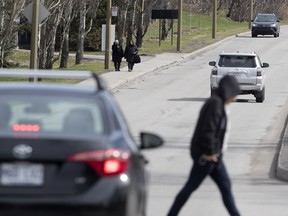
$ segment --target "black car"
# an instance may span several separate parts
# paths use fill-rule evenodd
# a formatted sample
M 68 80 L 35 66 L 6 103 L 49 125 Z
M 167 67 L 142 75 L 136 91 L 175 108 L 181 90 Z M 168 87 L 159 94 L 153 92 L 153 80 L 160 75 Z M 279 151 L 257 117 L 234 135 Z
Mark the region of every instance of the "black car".
M 0 83 L 0 215 L 7 216 L 44 216 L 48 215 L 59 216 L 145 216 L 147 185 L 147 172 L 144 167 L 147 162 L 140 149 L 154 148 L 163 145 L 162 138 L 154 134 L 141 132 L 139 138 L 140 144 L 133 139 L 113 95 L 107 89 L 99 77 L 89 72 L 34 72 L 20 71 L 20 72 L 1 70 L 0 76 L 30 77 L 42 78 L 42 82 Z M 52 78 L 68 78 L 91 79 L 95 80 L 95 87 L 85 87 L 77 85 L 50 84 L 45 80 Z
M 259 35 L 272 35 L 275 37 L 279 37 L 280 33 L 280 20 L 278 19 L 277 18 L 275 14 L 263 13 L 258 13 L 255 18 L 254 21 L 252 19 L 252 29 L 251 31 L 252 37 L 256 37 Z

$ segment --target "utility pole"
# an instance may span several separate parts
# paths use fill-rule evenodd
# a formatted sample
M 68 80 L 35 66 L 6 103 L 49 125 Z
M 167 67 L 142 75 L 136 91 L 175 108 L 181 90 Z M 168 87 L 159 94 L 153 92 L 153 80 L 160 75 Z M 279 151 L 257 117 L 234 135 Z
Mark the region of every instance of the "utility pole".
M 33 4 L 32 23 L 32 32 L 31 36 L 30 55 L 30 69 L 37 69 L 38 67 L 38 42 L 39 24 L 39 20 L 40 0 L 33 0 Z M 38 82 L 38 78 L 36 77 L 31 77 L 27 80 L 29 80 L 29 82 Z
M 177 51 L 181 51 L 181 47 L 182 35 L 182 1 L 184 0 L 177 0 L 179 1 L 178 4 L 178 30 L 177 45 Z
M 38 67 L 38 42 L 39 24 L 39 10 L 40 0 L 34 0 L 33 2 L 33 6 L 32 25 L 32 35 L 31 40 L 30 65 L 30 69 L 37 69 Z
M 112 4 L 112 0 L 107 0 L 107 6 L 106 23 L 106 32 L 105 55 L 105 69 L 109 69 L 110 65 L 110 51 L 111 45 L 110 41 L 111 35 L 111 16 L 112 10 L 111 12 Z
M 249 15 L 248 28 L 251 29 L 252 27 L 252 22 L 251 24 L 253 17 L 253 0 L 250 0 L 249 7 L 249 13 L 250 11 Z
M 217 0 L 213 0 L 213 14 L 212 29 L 212 38 L 214 39 L 216 38 L 217 26 Z

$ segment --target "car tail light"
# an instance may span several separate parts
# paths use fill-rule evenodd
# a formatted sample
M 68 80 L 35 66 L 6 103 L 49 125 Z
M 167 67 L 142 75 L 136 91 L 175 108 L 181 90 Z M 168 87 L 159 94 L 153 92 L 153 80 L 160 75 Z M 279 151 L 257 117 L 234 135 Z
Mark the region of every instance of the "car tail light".
M 217 75 L 218 73 L 218 69 L 216 67 L 212 69 L 212 75 Z
M 92 167 L 94 171 L 103 176 L 115 175 L 118 174 L 123 173 L 126 171 L 129 164 L 130 157 L 130 153 L 126 151 L 117 149 L 109 149 L 107 150 L 93 151 L 77 153 L 69 156 L 67 161 L 87 163 L 90 167 Z
M 257 70 L 257 77 L 260 76 L 262 76 L 262 70 Z
M 34 124 L 15 124 L 12 126 L 12 130 L 16 132 L 39 132 L 41 129 L 40 125 Z

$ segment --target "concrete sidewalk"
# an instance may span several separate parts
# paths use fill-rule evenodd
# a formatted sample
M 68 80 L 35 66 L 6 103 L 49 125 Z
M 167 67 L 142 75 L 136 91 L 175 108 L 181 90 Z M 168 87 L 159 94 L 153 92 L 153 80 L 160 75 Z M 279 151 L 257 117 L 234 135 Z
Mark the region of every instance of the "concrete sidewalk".
M 166 67 L 170 65 L 176 64 L 182 61 L 183 61 L 193 54 L 193 53 L 189 54 L 185 53 L 162 53 L 164 54 L 159 54 L 154 57 L 140 57 L 145 60 L 138 64 L 135 64 L 134 67 L 133 72 L 128 72 L 128 67 L 123 67 L 122 66 L 121 71 L 109 72 L 103 74 L 99 77 L 103 78 L 107 85 L 110 90 L 115 88 L 125 83 L 130 81 L 143 75 L 154 71 L 161 68 Z M 85 85 L 94 85 L 93 81 L 89 79 L 84 81 L 78 84 Z

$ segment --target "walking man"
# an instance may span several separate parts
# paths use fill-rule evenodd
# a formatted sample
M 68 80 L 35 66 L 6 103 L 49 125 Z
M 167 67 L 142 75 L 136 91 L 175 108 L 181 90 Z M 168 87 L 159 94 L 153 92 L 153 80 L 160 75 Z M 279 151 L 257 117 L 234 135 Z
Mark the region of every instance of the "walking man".
M 120 71 L 121 64 L 123 56 L 124 56 L 123 49 L 118 40 L 116 39 L 112 46 L 112 60 L 114 63 L 115 72 L 116 71 Z
M 191 141 L 190 152 L 194 163 L 187 181 L 176 197 L 168 213 L 168 216 L 177 216 L 191 194 L 198 188 L 205 178 L 205 177 L 209 175 L 217 185 L 221 193 L 224 204 L 230 216 L 240 216 L 240 214 L 235 203 L 231 188 L 231 182 L 225 167 L 224 161 L 222 159 L 222 155 L 223 151 L 226 147 L 227 135 L 225 136 L 228 121 L 227 105 L 236 100 L 236 96 L 240 93 L 239 85 L 236 79 L 232 76 L 226 75 L 221 79 L 217 93 L 207 100 L 201 109 L 197 124 Z
M 134 58 L 137 54 L 138 53 L 138 49 L 136 45 L 136 43 L 135 45 L 132 39 L 126 46 L 124 56 L 125 57 L 128 64 L 128 70 L 129 72 L 133 71 L 134 63 L 135 65 Z

